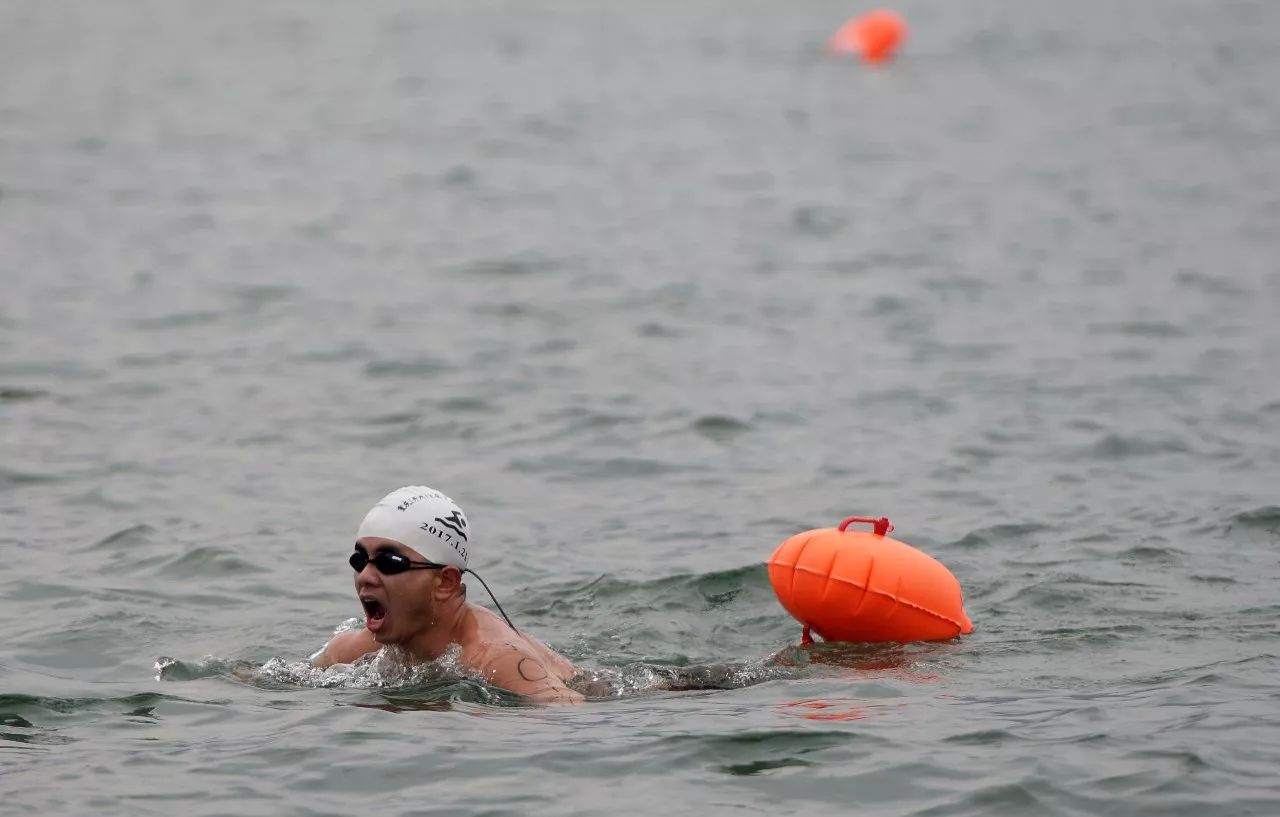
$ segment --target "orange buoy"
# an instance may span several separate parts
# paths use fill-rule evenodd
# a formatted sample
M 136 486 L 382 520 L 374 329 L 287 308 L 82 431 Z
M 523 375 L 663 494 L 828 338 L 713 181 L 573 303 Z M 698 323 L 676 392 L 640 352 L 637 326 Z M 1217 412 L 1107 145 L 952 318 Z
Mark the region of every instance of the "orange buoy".
M 782 606 L 803 625 L 803 642 L 811 644 L 810 631 L 829 641 L 878 642 L 902 642 L 945 639 L 972 632 L 972 625 L 963 608 L 962 590 L 955 576 L 937 560 L 912 546 L 886 536 L 894 528 L 886 518 L 849 517 L 836 528 L 814 529 L 797 534 L 784 541 L 767 561 L 770 582 Z M 872 532 L 846 529 L 854 522 L 873 524 Z
M 836 54 L 858 54 L 869 63 L 880 63 L 890 58 L 905 37 L 907 28 L 904 20 L 894 12 L 882 9 L 876 9 L 847 22 L 838 29 L 829 40 L 829 49 Z

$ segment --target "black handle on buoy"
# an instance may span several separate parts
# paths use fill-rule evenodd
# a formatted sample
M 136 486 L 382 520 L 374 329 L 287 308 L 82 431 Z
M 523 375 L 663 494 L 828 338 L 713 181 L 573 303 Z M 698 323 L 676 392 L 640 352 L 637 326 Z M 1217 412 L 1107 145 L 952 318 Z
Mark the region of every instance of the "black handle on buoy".
M 887 517 L 874 518 L 868 517 L 860 517 L 854 516 L 846 519 L 839 525 L 838 530 L 844 532 L 850 523 L 867 523 L 873 525 L 873 534 L 883 536 L 894 530 L 894 526 L 892 525 Z

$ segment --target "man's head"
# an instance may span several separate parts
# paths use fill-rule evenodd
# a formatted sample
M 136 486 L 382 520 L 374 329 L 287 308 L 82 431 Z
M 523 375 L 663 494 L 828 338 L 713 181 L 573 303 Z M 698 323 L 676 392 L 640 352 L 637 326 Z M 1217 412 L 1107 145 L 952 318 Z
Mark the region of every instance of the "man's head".
M 424 486 L 407 486 L 391 492 L 378 502 L 366 515 L 357 532 L 357 540 L 367 536 L 379 537 L 396 541 L 416 550 L 431 562 L 456 566 L 460 571 L 467 569 L 470 533 L 469 524 L 461 508 L 450 498 L 437 490 Z
M 389 493 L 368 512 L 358 530 L 351 566 L 357 570 L 354 587 L 366 611 L 366 626 L 379 643 L 412 646 L 415 641 L 430 637 L 430 632 L 454 600 L 460 601 L 464 592 L 461 578 L 467 564 L 470 529 L 464 513 L 454 501 L 439 491 L 423 486 L 408 486 Z

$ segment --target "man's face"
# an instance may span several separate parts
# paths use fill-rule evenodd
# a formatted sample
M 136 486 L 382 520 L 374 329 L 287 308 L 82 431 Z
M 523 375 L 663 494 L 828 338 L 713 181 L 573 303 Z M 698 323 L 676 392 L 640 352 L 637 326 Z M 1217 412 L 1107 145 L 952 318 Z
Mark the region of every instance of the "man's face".
M 379 644 L 405 644 L 434 622 L 434 605 L 432 593 L 438 570 L 414 569 L 391 575 L 382 574 L 371 561 L 354 577 L 355 589 L 366 614 L 366 626 Z M 424 557 L 415 550 L 393 540 L 376 537 L 363 537 L 356 542 L 356 551 L 363 550 L 372 561 L 381 552 L 390 552 L 417 562 L 425 561 Z

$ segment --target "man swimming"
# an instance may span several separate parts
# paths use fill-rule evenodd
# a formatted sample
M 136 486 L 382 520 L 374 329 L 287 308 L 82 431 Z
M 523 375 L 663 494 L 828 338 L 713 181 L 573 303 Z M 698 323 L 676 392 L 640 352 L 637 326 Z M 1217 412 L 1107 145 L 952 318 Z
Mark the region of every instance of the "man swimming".
M 435 660 L 457 643 L 462 665 L 480 674 L 489 683 L 538 702 L 580 703 L 584 697 L 564 684 L 578 671 L 573 664 L 536 639 L 515 629 L 503 612 L 502 618 L 485 608 L 466 601 L 466 587 L 461 580 L 467 568 L 472 541 L 466 516 L 454 501 L 437 490 L 423 486 L 408 486 L 389 493 L 367 513 L 357 532 L 354 552 L 348 560 L 355 571 L 355 590 L 365 612 L 365 628 L 338 633 L 312 661 L 321 668 L 338 663 L 350 663 L 387 645 L 398 645 L 412 657 L 426 661 Z

